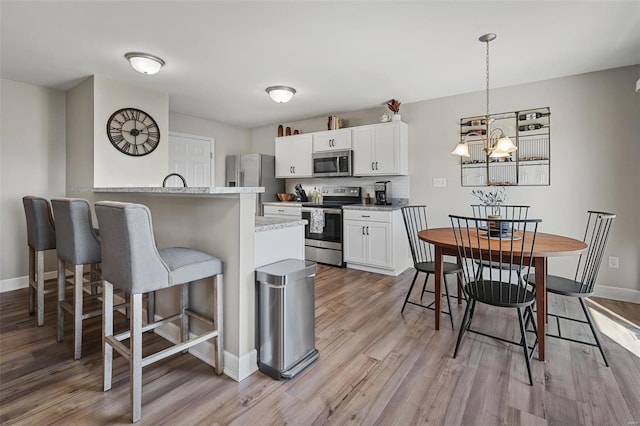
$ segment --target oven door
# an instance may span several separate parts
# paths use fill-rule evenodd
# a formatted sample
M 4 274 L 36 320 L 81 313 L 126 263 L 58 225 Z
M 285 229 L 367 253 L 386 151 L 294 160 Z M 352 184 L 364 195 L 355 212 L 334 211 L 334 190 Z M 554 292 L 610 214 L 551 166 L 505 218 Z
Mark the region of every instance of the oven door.
M 310 230 L 311 229 L 312 211 L 318 209 L 314 207 L 302 208 L 302 218 L 307 220 L 308 224 L 305 227 L 305 245 L 308 245 L 321 248 L 328 248 L 338 250 L 342 250 L 342 210 L 338 208 L 324 208 L 324 226 L 321 233 L 311 233 Z

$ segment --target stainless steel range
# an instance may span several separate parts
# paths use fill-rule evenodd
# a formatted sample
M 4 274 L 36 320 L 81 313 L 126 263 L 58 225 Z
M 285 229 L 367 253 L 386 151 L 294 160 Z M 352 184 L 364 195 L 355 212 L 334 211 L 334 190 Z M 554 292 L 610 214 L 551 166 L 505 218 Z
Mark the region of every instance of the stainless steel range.
M 339 266 L 343 266 L 343 236 L 342 205 L 361 203 L 361 187 L 325 187 L 321 189 L 322 204 L 302 203 L 302 218 L 306 219 L 308 223 L 305 227 L 305 256 L 307 260 Z

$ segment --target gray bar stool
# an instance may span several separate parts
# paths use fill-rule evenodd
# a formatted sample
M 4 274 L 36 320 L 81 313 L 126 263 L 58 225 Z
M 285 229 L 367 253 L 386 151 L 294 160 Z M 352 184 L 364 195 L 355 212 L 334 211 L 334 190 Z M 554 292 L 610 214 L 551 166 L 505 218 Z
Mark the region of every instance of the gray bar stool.
M 49 202 L 44 198 L 32 196 L 26 196 L 22 198 L 25 212 L 27 229 L 27 239 L 29 251 L 29 313 L 33 315 L 35 303 L 37 299 L 37 325 L 42 326 L 44 322 L 44 295 L 50 291 L 45 292 L 44 285 L 44 254 L 46 250 L 56 249 L 55 226 Z
M 158 250 L 155 243 L 150 210 L 145 205 L 113 202 L 97 202 L 95 208 L 101 231 L 104 286 L 103 295 L 103 391 L 111 390 L 113 348 L 127 359 L 130 365 L 130 389 L 131 421 L 136 422 L 141 418 L 142 368 L 205 341 L 213 339 L 216 357 L 215 371 L 219 376 L 223 371 L 223 329 L 222 286 L 223 262 L 219 259 L 201 251 L 179 247 L 166 248 Z M 170 287 L 182 285 L 180 313 L 142 327 L 142 294 Z M 181 343 L 142 358 L 142 333 L 180 318 Z M 214 276 L 213 319 L 189 309 L 189 282 Z M 113 336 L 113 285 L 130 294 L 130 330 Z M 213 330 L 189 339 L 189 317 L 193 317 L 211 326 Z M 121 342 L 127 338 L 131 340 L 128 347 Z
M 58 262 L 58 324 L 57 341 L 62 343 L 64 331 L 64 310 L 72 315 L 74 320 L 74 359 L 79 359 L 81 355 L 82 335 L 82 320 L 101 315 L 101 310 L 83 313 L 84 285 L 92 285 L 92 298 L 98 297 L 95 290 L 97 281 L 96 264 L 101 263 L 101 246 L 100 241 L 93 227 L 89 202 L 83 199 L 65 198 L 57 198 L 51 200 L 56 221 L 56 239 Z M 74 266 L 73 286 L 74 290 L 74 302 L 72 306 L 65 298 L 65 271 L 67 263 Z M 84 265 L 92 265 L 91 282 L 84 283 Z

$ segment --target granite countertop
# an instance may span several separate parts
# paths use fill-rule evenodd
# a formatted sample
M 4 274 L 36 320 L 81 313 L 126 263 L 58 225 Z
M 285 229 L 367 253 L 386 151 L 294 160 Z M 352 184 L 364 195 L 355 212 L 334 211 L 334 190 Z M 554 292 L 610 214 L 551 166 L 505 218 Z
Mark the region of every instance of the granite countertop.
M 300 207 L 302 206 L 302 202 L 296 201 L 274 201 L 270 202 L 264 202 L 261 204 L 265 205 L 268 205 L 282 207 Z
M 343 206 L 343 210 L 365 210 L 386 211 L 393 211 L 398 210 L 407 205 L 408 205 L 408 202 L 394 202 L 389 205 L 361 204 L 351 204 Z
M 255 232 L 259 232 L 285 228 L 297 226 L 304 226 L 307 224 L 307 220 L 300 219 L 289 217 L 273 217 L 255 216 Z
M 263 193 L 266 189 L 263 187 L 185 187 L 187 188 L 179 187 L 97 187 L 92 189 L 93 192 L 126 193 L 148 193 L 172 195 L 173 194 L 182 195 L 186 194 L 205 195 L 214 195 L 258 193 Z

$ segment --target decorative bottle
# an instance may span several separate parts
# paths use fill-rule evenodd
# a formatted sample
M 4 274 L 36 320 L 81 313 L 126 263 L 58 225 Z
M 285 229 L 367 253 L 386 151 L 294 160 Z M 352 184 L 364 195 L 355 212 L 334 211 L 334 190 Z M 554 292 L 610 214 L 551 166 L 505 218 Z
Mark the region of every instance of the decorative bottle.
M 542 124 L 536 123 L 534 124 L 532 124 L 522 125 L 518 127 L 519 131 L 525 131 L 536 130 L 541 128 L 544 127 Z
M 520 114 L 518 117 L 519 120 L 529 120 L 538 119 L 549 115 L 549 113 L 533 112 L 532 113 Z

